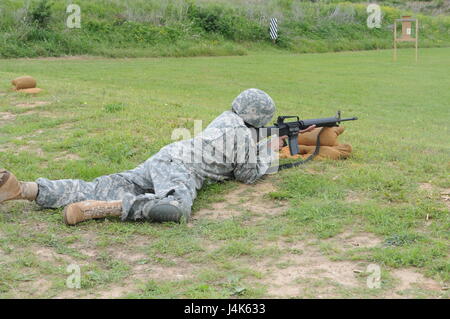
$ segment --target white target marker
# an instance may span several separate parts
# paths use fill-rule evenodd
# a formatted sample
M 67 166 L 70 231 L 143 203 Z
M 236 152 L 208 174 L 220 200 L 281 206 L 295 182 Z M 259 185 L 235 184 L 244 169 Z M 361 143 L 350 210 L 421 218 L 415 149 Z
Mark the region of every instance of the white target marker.
M 277 18 L 271 18 L 270 21 L 270 31 L 269 31 L 271 39 L 274 41 L 278 38 L 278 25 Z

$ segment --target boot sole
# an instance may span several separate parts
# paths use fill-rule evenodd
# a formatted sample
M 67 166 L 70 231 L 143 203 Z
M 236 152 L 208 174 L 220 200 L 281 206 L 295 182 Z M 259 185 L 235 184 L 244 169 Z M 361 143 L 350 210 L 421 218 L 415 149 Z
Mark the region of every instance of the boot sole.
M 10 180 L 11 177 L 15 175 L 12 174 L 8 171 L 4 169 L 0 169 L 0 173 L 2 173 L 2 175 L 0 179 L 0 190 L 3 186 L 8 187 L 10 187 L 7 185 Z M 15 193 L 11 194 L 12 193 L 6 193 L 7 196 L 3 195 L 3 200 L 0 199 L 0 204 L 1 204 L 7 201 L 17 199 L 21 199 L 20 197 L 20 192 L 18 189 L 19 193 L 19 194 Z M 1 199 L 1 195 L 0 197 Z
M 8 180 L 11 174 L 9 171 L 5 170 L 0 170 L 0 173 L 4 173 L 2 177 L 0 179 L 0 187 L 4 185 Z
M 69 223 L 67 216 L 68 212 L 68 207 L 67 205 L 64 209 L 63 213 L 63 217 L 64 223 L 68 226 L 73 226 L 77 224 L 73 224 Z
M 162 203 L 164 204 L 158 204 L 151 208 L 149 212 L 149 219 L 154 222 L 177 222 L 179 223 L 183 221 L 188 221 L 189 217 L 185 214 L 183 212 L 180 208 L 170 204 Z

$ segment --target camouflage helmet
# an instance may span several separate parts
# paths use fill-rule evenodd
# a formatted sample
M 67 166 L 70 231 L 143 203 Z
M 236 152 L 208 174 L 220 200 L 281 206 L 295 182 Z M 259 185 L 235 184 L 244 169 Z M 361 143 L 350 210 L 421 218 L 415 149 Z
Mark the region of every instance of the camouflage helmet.
M 236 97 L 232 103 L 232 110 L 244 120 L 244 122 L 258 128 L 263 126 L 269 122 L 273 116 L 275 112 L 275 104 L 270 96 L 262 90 L 252 88 L 246 90 L 242 92 Z

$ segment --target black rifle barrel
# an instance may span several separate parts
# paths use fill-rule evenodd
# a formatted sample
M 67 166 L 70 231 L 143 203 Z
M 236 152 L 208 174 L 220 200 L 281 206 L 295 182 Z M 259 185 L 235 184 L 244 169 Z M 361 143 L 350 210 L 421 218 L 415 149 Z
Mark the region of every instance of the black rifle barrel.
M 308 127 L 312 125 L 316 125 L 316 127 L 329 127 L 336 126 L 338 122 L 357 120 L 357 117 L 347 118 L 330 117 L 328 118 L 321 118 L 315 119 L 301 120 L 299 121 L 301 125 L 300 130 L 306 129 Z
M 280 136 L 289 135 L 292 131 L 293 128 L 297 132 L 305 129 L 312 125 L 316 125 L 316 127 L 330 127 L 337 126 L 340 122 L 356 120 L 359 118 L 355 117 L 347 118 L 331 117 L 323 118 L 302 120 L 290 122 L 284 122 L 280 125 L 276 123 L 274 126 L 265 127 L 259 128 L 260 136 L 267 137 L 276 134 Z

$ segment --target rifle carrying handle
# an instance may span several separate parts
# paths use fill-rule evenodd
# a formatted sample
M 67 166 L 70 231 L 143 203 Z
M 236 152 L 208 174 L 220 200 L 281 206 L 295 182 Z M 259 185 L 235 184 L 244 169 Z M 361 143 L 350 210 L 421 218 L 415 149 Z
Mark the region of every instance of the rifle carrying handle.
M 299 153 L 298 142 L 298 135 L 293 135 L 288 137 L 289 141 L 288 140 L 290 152 L 291 155 L 295 155 Z

